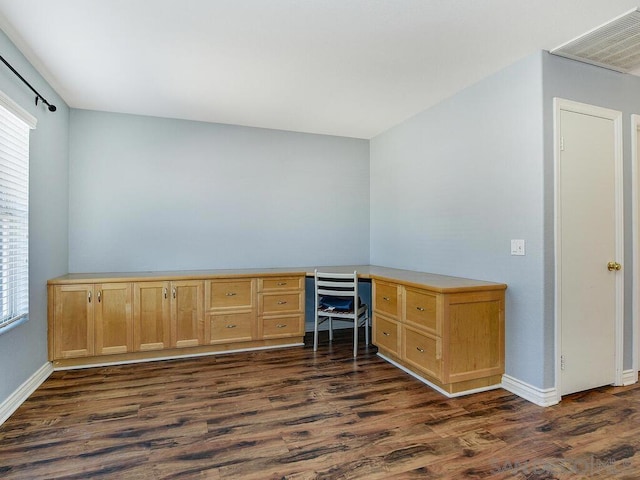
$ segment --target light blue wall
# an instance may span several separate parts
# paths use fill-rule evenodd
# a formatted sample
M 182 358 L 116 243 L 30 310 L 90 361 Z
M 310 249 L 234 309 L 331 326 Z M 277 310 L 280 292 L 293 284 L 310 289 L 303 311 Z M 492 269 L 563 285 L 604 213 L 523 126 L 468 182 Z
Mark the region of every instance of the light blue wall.
M 80 110 L 72 110 L 70 144 L 70 209 L 69 268 L 70 272 L 169 270 L 347 264 L 369 263 L 369 142 L 365 140 L 216 124 Z
M 554 260 L 553 256 L 554 226 L 553 191 L 554 187 L 553 98 L 557 97 L 620 111 L 623 113 L 624 205 L 625 250 L 624 255 L 625 293 L 624 369 L 632 368 L 632 344 L 633 340 L 632 323 L 632 217 L 631 187 L 632 183 L 631 168 L 631 114 L 640 114 L 640 77 L 623 74 L 545 53 L 543 57 L 543 69 L 545 161 L 545 201 L 546 205 L 545 228 L 545 248 L 548 253 L 545 260 L 546 316 L 553 319 L 554 303 Z M 547 335 L 548 352 L 553 353 L 553 329 L 549 328 Z
M 65 104 L 1 31 L 0 33 L 0 49 L 3 55 L 45 98 L 58 107 L 57 113 L 50 112 L 41 104 L 36 108 L 32 92 L 13 75 L 4 65 L 0 63 L 0 90 L 38 119 L 37 128 L 31 131 L 30 139 L 30 310 L 29 321 L 14 328 L 0 336 L 0 404 L 47 361 L 47 307 L 46 280 L 68 272 L 68 145 L 69 111 Z
M 553 361 L 545 357 L 544 260 L 543 228 L 544 214 L 542 92 L 542 55 L 538 53 L 520 61 L 371 140 L 371 264 L 508 283 L 506 310 L 506 373 L 534 386 L 545 387 L 545 373 Z M 510 239 L 525 239 L 526 256 L 510 256 Z

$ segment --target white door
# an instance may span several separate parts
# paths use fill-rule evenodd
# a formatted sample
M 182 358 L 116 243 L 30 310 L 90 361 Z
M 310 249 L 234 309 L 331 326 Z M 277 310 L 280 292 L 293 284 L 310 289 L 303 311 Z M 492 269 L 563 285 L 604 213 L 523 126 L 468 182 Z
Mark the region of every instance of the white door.
M 620 149 L 620 113 L 569 102 L 558 101 L 556 128 L 559 142 L 557 157 L 557 293 L 557 310 L 560 327 L 560 395 L 616 383 L 621 351 L 618 340 L 618 331 L 622 326 L 623 304 L 623 275 L 621 269 L 623 247 L 622 238 L 621 156 Z

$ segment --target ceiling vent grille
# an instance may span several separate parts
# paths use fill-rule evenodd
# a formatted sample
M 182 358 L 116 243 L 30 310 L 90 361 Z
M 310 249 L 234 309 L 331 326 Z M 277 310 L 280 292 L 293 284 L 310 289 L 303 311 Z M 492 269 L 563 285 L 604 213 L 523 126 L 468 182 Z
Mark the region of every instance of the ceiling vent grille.
M 550 53 L 617 71 L 625 73 L 631 72 L 640 68 L 640 9 L 634 9 L 550 51 Z

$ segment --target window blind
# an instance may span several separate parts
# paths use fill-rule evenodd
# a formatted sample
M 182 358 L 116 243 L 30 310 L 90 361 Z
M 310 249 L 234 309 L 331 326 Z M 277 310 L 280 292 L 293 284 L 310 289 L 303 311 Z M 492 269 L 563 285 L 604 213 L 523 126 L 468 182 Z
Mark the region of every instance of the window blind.
M 28 318 L 29 306 L 29 267 L 28 263 L 29 251 L 28 235 L 29 219 L 29 134 L 30 126 L 8 109 L 0 101 L 0 330 L 20 320 Z

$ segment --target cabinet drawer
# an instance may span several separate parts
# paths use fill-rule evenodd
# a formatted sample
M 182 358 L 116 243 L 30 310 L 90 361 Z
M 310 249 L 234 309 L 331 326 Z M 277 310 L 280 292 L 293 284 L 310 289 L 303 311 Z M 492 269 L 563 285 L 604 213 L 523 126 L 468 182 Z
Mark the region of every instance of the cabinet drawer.
M 282 290 L 299 290 L 303 288 L 303 277 L 271 277 L 267 278 L 259 278 L 259 291 Z
M 235 280 L 210 280 L 206 282 L 206 309 L 231 308 L 243 308 L 241 307 L 251 308 L 253 301 L 253 280 L 249 279 L 237 279 Z
M 268 314 L 286 312 L 297 312 L 303 310 L 302 297 L 302 292 L 297 292 L 295 293 L 283 293 L 261 294 L 261 313 Z
M 263 319 L 263 338 L 267 339 L 272 338 L 292 336 L 304 336 L 304 319 L 303 315 L 298 314 L 296 315 L 291 315 L 266 318 Z
M 408 327 L 403 327 L 403 357 L 406 362 L 437 379 L 441 379 L 441 338 L 430 334 L 419 332 Z
M 399 329 L 399 325 L 397 322 L 383 318 L 378 315 L 374 314 L 373 319 L 373 341 L 375 345 L 394 354 L 394 355 L 399 356 L 400 334 Z
M 419 326 L 430 330 L 437 335 L 441 334 L 441 328 L 437 321 L 436 306 L 437 295 L 421 290 L 406 288 L 405 295 L 405 304 L 406 320 Z
M 375 291 L 374 304 L 374 309 L 378 311 L 394 318 L 399 318 L 399 285 L 376 281 L 374 280 Z
M 207 319 L 209 330 L 208 340 L 210 344 L 225 343 L 236 341 L 248 341 L 253 339 L 253 321 L 254 317 L 252 313 L 237 313 L 233 314 L 220 314 L 208 315 Z

